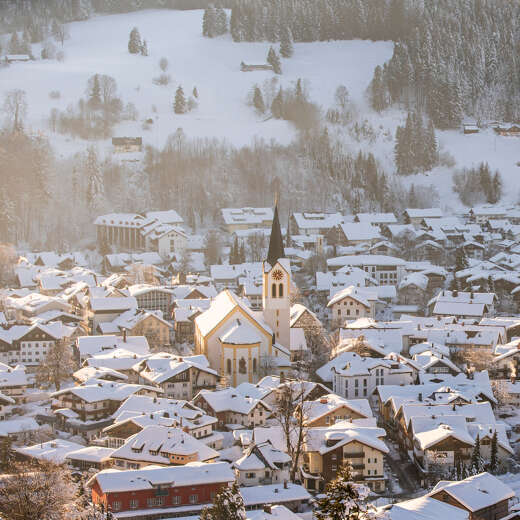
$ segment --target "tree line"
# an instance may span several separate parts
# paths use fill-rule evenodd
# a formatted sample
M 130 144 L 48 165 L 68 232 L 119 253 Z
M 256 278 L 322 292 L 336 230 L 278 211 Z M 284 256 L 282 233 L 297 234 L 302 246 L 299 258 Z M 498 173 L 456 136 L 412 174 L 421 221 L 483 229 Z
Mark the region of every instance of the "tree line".
M 503 182 L 500 172 L 497 170 L 493 173 L 487 163 L 480 163 L 477 167 L 465 168 L 453 174 L 453 189 L 459 196 L 461 202 L 467 206 L 477 205 L 483 203 L 495 204 L 501 199 Z

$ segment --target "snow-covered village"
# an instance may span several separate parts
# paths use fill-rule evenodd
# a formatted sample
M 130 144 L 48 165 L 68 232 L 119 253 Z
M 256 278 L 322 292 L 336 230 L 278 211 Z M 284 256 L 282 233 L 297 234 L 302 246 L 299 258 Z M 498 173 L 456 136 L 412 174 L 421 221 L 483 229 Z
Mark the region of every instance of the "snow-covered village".
M 520 520 L 520 66 L 520 2 L 514 0 L 10 0 L 0 1 L 0 520 Z

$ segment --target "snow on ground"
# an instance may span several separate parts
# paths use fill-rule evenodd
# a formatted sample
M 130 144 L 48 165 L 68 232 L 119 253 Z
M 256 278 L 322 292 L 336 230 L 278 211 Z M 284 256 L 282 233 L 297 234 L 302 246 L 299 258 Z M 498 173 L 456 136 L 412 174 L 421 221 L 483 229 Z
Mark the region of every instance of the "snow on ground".
M 149 10 L 125 14 L 96 17 L 87 21 L 70 24 L 71 39 L 65 41 L 65 62 L 49 60 L 15 64 L 0 70 L 0 94 L 12 88 L 22 88 L 27 91 L 30 126 L 35 130 L 43 129 L 48 132 L 46 120 L 52 107 L 63 109 L 83 96 L 88 78 L 95 73 L 106 74 L 115 77 L 124 102 L 134 102 L 139 112 L 140 122 L 122 124 L 116 131 L 116 135 L 143 135 L 145 143 L 162 146 L 169 135 L 181 126 L 188 136 L 223 137 L 237 145 L 249 144 L 255 136 L 285 144 L 292 140 L 295 132 L 287 122 L 274 120 L 262 121 L 245 102 L 252 85 L 277 76 L 268 71 L 240 72 L 240 62 L 264 64 L 270 43 L 234 43 L 229 34 L 215 39 L 204 38 L 201 34 L 202 11 Z M 345 83 L 354 99 L 360 100 L 370 81 L 375 66 L 387 60 L 392 54 L 392 42 L 347 41 L 296 44 L 293 59 L 282 60 L 283 74 L 279 78 L 283 86 L 293 84 L 300 77 L 308 79 L 311 97 L 326 107 L 330 106 L 336 86 Z M 175 115 L 172 110 L 175 91 L 180 83 L 188 96 L 195 85 L 199 93 L 199 108 L 189 114 Z M 130 55 L 127 49 L 128 35 L 134 25 L 148 42 L 149 56 Z M 152 79 L 161 73 L 158 62 L 164 55 L 168 60 L 172 82 L 168 87 L 152 85 Z M 52 135 L 60 152 L 81 148 L 81 143 Z M 151 131 L 142 131 L 140 121 L 150 117 L 156 119 Z M 60 90 L 62 99 L 53 100 L 48 97 L 51 90 Z M 40 53 L 36 45 L 33 53 Z M 158 112 L 153 113 L 152 104 Z

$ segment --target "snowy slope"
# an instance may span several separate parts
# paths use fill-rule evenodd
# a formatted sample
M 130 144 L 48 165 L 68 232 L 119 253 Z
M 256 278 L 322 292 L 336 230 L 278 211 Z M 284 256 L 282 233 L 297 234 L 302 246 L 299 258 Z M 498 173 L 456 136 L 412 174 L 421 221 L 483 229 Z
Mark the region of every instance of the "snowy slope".
M 287 143 L 293 138 L 293 130 L 287 122 L 272 120 L 262 122 L 245 103 L 248 92 L 253 84 L 275 76 L 272 72 L 264 71 L 244 73 L 240 71 L 240 62 L 265 63 L 269 43 L 233 43 L 229 34 L 215 39 L 203 38 L 201 34 L 202 11 L 150 10 L 124 14 L 97 17 L 87 21 L 70 24 L 71 38 L 65 42 L 66 59 L 62 64 L 55 60 L 16 64 L 0 71 L 0 93 L 13 88 L 22 88 L 27 91 L 29 106 L 29 122 L 33 129 L 48 129 L 45 121 L 53 105 L 63 109 L 83 96 L 87 80 L 94 72 L 115 76 L 124 103 L 131 101 L 136 105 L 141 119 L 158 116 L 151 132 L 143 132 L 140 122 L 126 124 L 118 129 L 118 135 L 143 135 L 144 141 L 161 147 L 169 134 L 181 126 L 188 136 L 223 137 L 236 145 L 249 144 L 255 136 Z M 311 98 L 327 106 L 331 104 L 335 88 L 341 83 L 346 84 L 354 98 L 361 99 L 376 65 L 385 61 L 391 56 L 392 44 L 387 42 L 350 41 L 306 44 L 295 44 L 295 57 L 283 61 L 283 75 L 279 78 L 284 86 L 294 83 L 298 77 L 308 78 Z M 200 102 L 197 110 L 189 114 L 175 115 L 172 110 L 175 90 L 180 83 L 187 95 L 197 86 Z M 127 50 L 128 35 L 134 25 L 148 42 L 149 56 L 130 55 Z M 160 74 L 158 62 L 163 55 L 169 60 L 172 82 L 168 87 L 152 85 L 152 78 Z M 50 100 L 48 94 L 53 88 L 61 91 L 61 100 Z M 152 105 L 157 106 L 157 114 L 152 113 Z

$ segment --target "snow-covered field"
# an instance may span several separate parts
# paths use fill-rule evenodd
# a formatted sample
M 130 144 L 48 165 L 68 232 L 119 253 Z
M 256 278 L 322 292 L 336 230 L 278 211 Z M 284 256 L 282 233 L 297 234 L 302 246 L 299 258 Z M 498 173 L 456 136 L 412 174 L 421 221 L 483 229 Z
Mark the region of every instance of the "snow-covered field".
M 269 43 L 234 43 L 229 34 L 215 39 L 204 38 L 201 34 L 202 11 L 149 10 L 125 14 L 96 17 L 88 21 L 69 24 L 71 38 L 65 41 L 65 62 L 50 60 L 16 64 L 0 71 L 0 93 L 13 88 L 21 88 L 27 91 L 30 127 L 47 131 L 46 120 L 52 107 L 64 108 L 84 96 L 87 79 L 95 73 L 107 74 L 115 77 L 123 102 L 134 102 L 139 112 L 140 120 L 151 117 L 156 120 L 151 131 L 142 131 L 140 122 L 122 125 L 117 130 L 119 135 L 143 135 L 145 142 L 161 147 L 169 134 L 181 126 L 188 136 L 225 138 L 235 145 L 249 144 L 255 136 L 284 143 L 290 142 L 294 131 L 287 122 L 274 120 L 262 121 L 245 102 L 252 85 L 274 77 L 273 72 L 263 71 L 245 73 L 240 71 L 240 62 L 265 63 Z M 290 85 L 300 77 L 308 79 L 311 97 L 325 106 L 330 106 L 336 86 L 345 83 L 354 99 L 361 99 L 376 66 L 391 57 L 392 44 L 387 42 L 350 41 L 324 43 L 296 44 L 293 59 L 282 60 L 283 74 L 280 78 L 282 85 Z M 175 115 L 172 108 L 175 90 L 180 83 L 188 96 L 195 85 L 199 93 L 199 108 L 189 114 Z M 149 56 L 131 55 L 127 49 L 128 35 L 133 26 L 138 27 L 142 37 L 148 41 Z M 158 63 L 162 56 L 168 58 L 172 83 L 166 87 L 152 84 L 152 79 L 161 73 Z M 49 99 L 49 91 L 60 90 L 61 100 Z M 51 136 L 59 142 L 63 138 Z M 36 45 L 35 54 L 40 52 Z
M 143 136 L 144 143 L 162 147 L 168 136 L 181 126 L 188 137 L 221 137 L 238 146 L 250 144 L 256 137 L 287 144 L 294 138 L 294 128 L 285 121 L 259 118 L 245 102 L 253 84 L 276 78 L 285 86 L 293 85 L 298 78 L 305 78 L 311 99 L 326 109 L 332 104 L 335 89 L 341 84 L 346 85 L 357 108 L 360 120 L 366 118 L 378 135 L 374 141 L 355 141 L 345 129 L 338 129 L 347 146 L 355 153 L 361 148 L 374 153 L 389 173 L 393 171 L 394 129 L 405 121 L 406 113 L 394 108 L 380 115 L 368 109 L 364 95 L 376 66 L 388 60 L 392 53 L 393 43 L 362 41 L 299 43 L 291 60 L 282 59 L 283 74 L 279 77 L 268 71 L 240 72 L 240 62 L 264 63 L 270 43 L 234 43 L 229 34 L 211 40 L 201 36 L 202 11 L 149 10 L 125 14 L 96 17 L 88 21 L 69 24 L 71 38 L 65 41 L 65 62 L 50 60 L 16 64 L 0 70 L 0 98 L 5 91 L 15 88 L 26 89 L 29 107 L 27 126 L 33 130 L 46 132 L 59 156 L 84 149 L 85 141 L 49 132 L 47 120 L 52 107 L 63 109 L 84 97 L 87 79 L 95 73 L 108 74 L 116 79 L 122 101 L 134 103 L 139 113 L 139 121 L 122 123 L 114 131 L 115 135 Z M 463 135 L 460 131 L 438 132 L 441 147 L 454 157 L 458 167 L 475 165 L 482 161 L 488 162 L 492 169 L 500 169 L 504 182 L 504 202 L 518 202 L 520 193 L 520 167 L 515 165 L 520 159 L 520 140 L 512 137 L 498 137 L 490 130 L 477 135 Z M 460 210 L 462 206 L 452 191 L 452 168 L 439 167 L 426 174 L 402 178 L 404 184 L 435 185 L 440 197 L 439 205 L 448 210 Z M 172 108 L 175 91 L 180 83 L 188 96 L 197 87 L 199 94 L 199 107 L 189 114 L 175 115 Z M 149 48 L 149 56 L 130 55 L 127 50 L 128 35 L 133 26 L 138 27 Z M 172 83 L 166 87 L 154 85 L 152 79 L 161 73 L 158 63 L 162 56 L 168 58 Z M 155 121 L 149 130 L 142 130 L 142 120 L 152 117 Z M 50 90 L 60 90 L 61 98 L 56 100 L 49 98 Z M 102 146 L 108 151 L 111 145 L 108 139 Z M 32 51 L 38 56 L 40 50 L 37 44 Z

